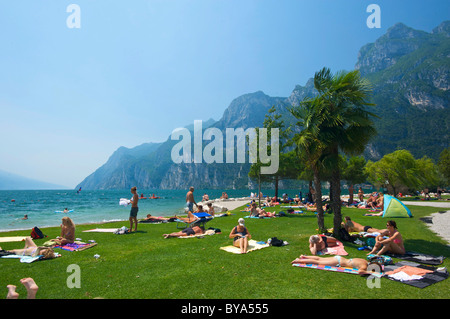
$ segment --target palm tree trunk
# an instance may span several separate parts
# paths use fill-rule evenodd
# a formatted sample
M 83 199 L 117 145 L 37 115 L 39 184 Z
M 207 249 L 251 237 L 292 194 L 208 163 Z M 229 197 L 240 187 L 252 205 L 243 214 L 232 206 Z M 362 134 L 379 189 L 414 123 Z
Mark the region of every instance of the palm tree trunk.
M 333 224 L 333 232 L 334 236 L 338 236 L 342 220 L 341 207 L 341 197 L 340 176 L 340 172 L 338 168 L 333 170 L 331 178 L 331 201 L 330 205 L 332 209 L 334 215 Z
M 313 172 L 314 170 L 314 176 L 315 196 L 315 200 L 317 211 L 317 216 L 319 232 L 322 233 L 326 231 L 324 221 L 324 213 L 322 205 L 322 193 L 321 184 L 318 167 L 314 167 Z

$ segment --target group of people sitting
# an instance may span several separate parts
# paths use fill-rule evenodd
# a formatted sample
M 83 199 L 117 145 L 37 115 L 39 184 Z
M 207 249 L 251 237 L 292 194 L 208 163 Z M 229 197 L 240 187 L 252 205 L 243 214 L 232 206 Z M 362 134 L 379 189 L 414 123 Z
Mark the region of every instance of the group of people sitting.
M 322 235 L 312 235 L 309 240 L 309 248 L 312 256 L 306 255 L 302 255 L 291 263 L 317 264 L 320 265 L 355 268 L 358 269 L 360 274 L 366 274 L 369 261 L 361 258 L 353 258 L 349 259 L 338 255 L 331 257 L 322 257 L 316 256 L 318 253 L 328 247 L 333 247 L 337 246 L 337 241 L 335 238 L 321 234 Z M 364 226 L 351 220 L 347 215 L 342 225 L 348 232 L 358 232 L 377 233 L 375 239 L 375 243 L 371 251 L 367 255 L 374 254 L 378 256 L 388 253 L 401 254 L 405 254 L 405 250 L 403 238 L 400 232 L 398 231 L 396 222 L 392 220 L 389 220 L 386 225 L 386 229 L 381 230 L 368 226 Z

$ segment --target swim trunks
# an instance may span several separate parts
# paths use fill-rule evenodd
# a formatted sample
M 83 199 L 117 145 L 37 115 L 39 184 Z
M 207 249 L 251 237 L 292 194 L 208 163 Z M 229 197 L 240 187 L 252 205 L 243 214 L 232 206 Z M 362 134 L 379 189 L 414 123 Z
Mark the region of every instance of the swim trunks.
M 194 203 L 190 202 L 188 202 L 186 203 L 186 207 L 187 207 L 189 211 L 193 212 L 194 210 Z
M 137 217 L 137 215 L 139 208 L 137 207 L 132 207 L 130 211 L 130 217 Z
M 364 232 L 365 232 L 369 231 L 367 230 L 373 227 L 369 226 L 365 226 L 364 228 Z
M 189 228 L 191 227 L 187 228 L 183 230 L 182 231 L 182 232 L 187 234 L 188 236 L 191 235 L 195 235 L 195 231 L 191 228 Z

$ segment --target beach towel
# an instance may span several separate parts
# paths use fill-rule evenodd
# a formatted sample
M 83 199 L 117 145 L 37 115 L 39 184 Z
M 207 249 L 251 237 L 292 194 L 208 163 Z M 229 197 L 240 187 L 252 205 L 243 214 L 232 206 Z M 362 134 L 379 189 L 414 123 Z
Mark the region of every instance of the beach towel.
M 119 205 L 124 206 L 128 206 L 131 202 L 130 200 L 125 198 L 121 198 L 119 201 Z
M 438 265 L 442 264 L 445 257 L 443 256 L 436 256 L 415 252 L 411 251 L 407 251 L 406 253 L 402 255 L 396 254 L 389 254 L 389 256 L 400 259 L 430 265 Z
M 54 248 L 59 248 L 68 251 L 82 251 L 89 248 L 93 247 L 97 245 L 97 243 L 92 243 L 88 244 L 84 243 L 67 243 L 69 244 L 61 245 L 55 245 Z
M 345 249 L 343 243 L 338 240 L 336 242 L 337 246 L 333 247 L 328 247 L 318 252 L 317 255 L 339 255 L 343 256 L 348 255 L 348 254 Z
M 11 255 L 1 256 L 0 258 L 19 259 L 21 263 L 31 263 L 42 259 L 43 255 L 39 255 L 34 257 L 30 256 L 22 256 L 13 254 Z M 56 258 L 61 256 L 60 254 L 55 252 L 54 254 Z
M 0 237 L 0 242 L 16 242 L 23 241 L 28 237 L 26 236 L 11 236 L 9 237 Z
M 448 278 L 448 273 L 445 267 L 439 268 L 423 265 L 417 263 L 406 261 L 402 261 L 392 265 L 385 266 L 385 272 L 383 277 L 388 279 L 406 284 L 422 289 L 436 283 L 444 280 Z
M 248 248 L 247 250 L 248 252 L 256 250 L 259 250 L 268 247 L 270 247 L 270 245 L 264 242 L 258 242 L 255 240 L 249 240 L 248 244 Z M 236 254 L 240 254 L 241 252 L 240 248 L 236 247 L 232 245 L 228 245 L 230 246 L 220 247 L 221 251 L 222 250 L 232 253 Z
M 102 232 L 113 233 L 119 229 L 121 228 L 97 228 L 95 229 L 85 230 L 82 232 Z
M 338 272 L 353 274 L 358 274 L 358 269 L 356 268 L 341 267 L 333 266 L 329 266 L 313 264 L 295 263 L 291 265 L 297 267 L 316 269 L 321 270 L 322 270 Z
M 251 216 L 244 216 L 244 218 L 260 219 L 269 219 L 273 217 L 265 217 Z

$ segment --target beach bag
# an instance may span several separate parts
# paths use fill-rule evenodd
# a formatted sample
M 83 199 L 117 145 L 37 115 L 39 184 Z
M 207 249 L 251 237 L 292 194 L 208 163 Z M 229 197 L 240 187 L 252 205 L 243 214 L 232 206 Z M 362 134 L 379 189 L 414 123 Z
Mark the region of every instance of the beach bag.
M 345 228 L 340 228 L 339 233 L 340 238 L 344 241 L 348 242 L 352 242 L 352 244 L 355 240 L 348 232 Z
M 270 245 L 273 246 L 283 246 L 284 244 L 283 240 L 278 239 L 277 237 L 274 237 L 270 239 Z
M 47 236 L 43 234 L 41 230 L 37 227 L 34 227 L 31 232 L 31 237 L 34 239 L 41 239 L 45 237 L 47 237 Z

